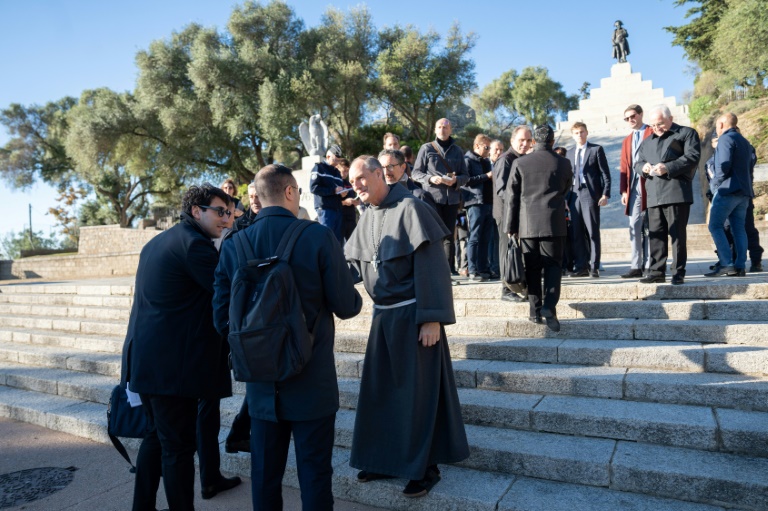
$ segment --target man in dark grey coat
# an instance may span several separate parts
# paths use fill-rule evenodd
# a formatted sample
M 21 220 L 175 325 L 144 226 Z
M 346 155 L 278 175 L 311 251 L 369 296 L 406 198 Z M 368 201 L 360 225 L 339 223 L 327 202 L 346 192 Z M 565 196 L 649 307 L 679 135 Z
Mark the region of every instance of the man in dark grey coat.
M 422 497 L 441 479 L 437 463 L 453 463 L 467 458 L 469 454 L 444 326 L 455 322 L 450 276 L 447 262 L 441 252 L 441 241 L 448 233 L 433 208 L 412 196 L 403 186 L 386 184 L 380 162 L 370 156 L 357 158 L 351 165 L 350 181 L 361 200 L 370 205 L 345 247 L 345 254 L 355 275 L 362 280 L 374 303 L 374 310 L 364 363 L 356 416 L 350 465 L 361 470 L 357 480 L 364 482 L 395 476 L 410 480 L 403 493 L 408 497 Z
M 423 144 L 418 152 L 412 173 L 412 178 L 417 182 L 421 183 L 425 192 L 431 195 L 434 200 L 436 210 L 438 214 L 450 235 L 443 240 L 443 245 L 445 256 L 449 264 L 452 274 L 457 275 L 454 258 L 455 252 L 453 234 L 456 226 L 456 222 L 461 196 L 460 188 L 466 184 L 469 179 L 464 159 L 464 153 L 451 136 L 452 128 L 449 119 L 439 119 L 436 124 L 435 129 L 436 139 L 429 143 Z
M 565 216 L 566 196 L 572 185 L 573 174 L 569 160 L 558 155 L 552 151 L 554 136 L 552 128 L 546 125 L 534 128 L 534 152 L 516 160 L 511 169 L 507 200 L 508 204 L 505 219 L 505 233 L 519 238 L 522 246 L 529 297 L 531 322 L 542 323 L 542 316 L 550 329 L 557 332 L 561 328 L 555 311 L 560 295 L 562 257 L 567 228 Z M 544 271 L 544 294 L 542 302 L 542 267 Z
M 499 259 L 503 260 L 506 256 L 508 237 L 504 227 L 505 198 L 509 175 L 513 162 L 519 157 L 527 153 L 532 145 L 532 129 L 525 124 L 514 128 L 510 141 L 510 148 L 497 159 L 493 166 L 493 216 L 496 223 L 499 236 Z M 525 297 L 511 291 L 502 283 L 501 299 L 505 301 L 520 302 L 525 301 Z
M 699 137 L 694 129 L 675 124 L 669 108 L 663 104 L 650 110 L 649 123 L 654 133 L 642 142 L 633 171 L 646 179 L 646 185 L 650 240 L 650 263 L 648 276 L 640 279 L 641 283 L 665 283 L 668 237 L 672 240 L 673 261 L 672 285 L 683 284 L 686 270 L 687 254 L 687 225 L 693 197 L 692 182 L 701 154 Z
M 339 398 L 334 356 L 334 314 L 343 319 L 357 315 L 362 307 L 362 299 L 355 289 L 340 246 L 329 229 L 313 222 L 298 238 L 288 261 L 293 273 L 308 329 L 315 333 L 311 359 L 297 376 L 278 382 L 250 382 L 245 385 L 251 422 L 251 477 L 253 510 L 267 510 L 282 509 L 282 483 L 291 437 L 294 441 L 302 501 L 305 509 L 332 509 L 332 457 L 335 419 L 339 404 Z M 235 235 L 244 237 L 253 248 L 255 256 L 260 259 L 274 256 L 283 235 L 296 218 L 299 211 L 299 188 L 289 168 L 281 165 L 270 165 L 259 170 L 255 180 L 257 193 L 263 207 L 251 226 Z M 229 308 L 232 281 L 239 266 L 235 240 L 223 244 L 219 265 L 216 269 L 213 301 L 215 326 L 223 334 L 228 332 Z
M 166 496 L 171 509 L 193 509 L 197 418 L 199 399 L 214 400 L 232 394 L 228 370 L 222 374 L 221 367 L 225 366 L 223 340 L 214 327 L 212 316 L 213 281 L 218 255 L 211 238 L 219 238 L 232 212 L 226 208 L 230 197 L 219 188 L 205 185 L 191 187 L 182 198 L 182 222 L 149 241 L 142 250 L 137 271 L 134 297 L 123 354 L 122 381 L 139 394 L 153 427 L 142 443 L 138 455 L 133 507 L 134 511 L 154 510 L 161 469 Z M 230 482 L 239 484 L 239 478 Z M 217 486 L 214 490 L 228 489 Z

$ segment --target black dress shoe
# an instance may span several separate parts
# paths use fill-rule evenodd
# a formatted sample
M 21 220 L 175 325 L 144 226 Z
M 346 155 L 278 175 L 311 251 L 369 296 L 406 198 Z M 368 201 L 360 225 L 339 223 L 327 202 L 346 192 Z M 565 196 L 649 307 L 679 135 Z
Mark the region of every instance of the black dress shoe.
M 386 479 L 391 479 L 396 477 L 393 476 L 365 471 L 360 471 L 357 476 L 358 482 L 369 482 L 377 480 Z
M 206 500 L 212 498 L 221 492 L 229 490 L 241 484 L 241 479 L 237 476 L 229 478 L 223 477 L 216 483 L 210 486 L 206 486 L 201 489 L 202 498 Z
M 737 271 L 733 266 L 729 266 L 721 267 L 723 266 L 718 266 L 711 272 L 703 274 L 706 277 L 711 277 L 732 276 L 736 276 Z
M 436 465 L 434 465 L 427 468 L 426 473 L 424 478 L 420 480 L 410 480 L 404 489 L 403 494 L 405 497 L 414 498 L 425 496 L 441 479 L 440 472 Z
M 682 275 L 677 274 L 672 277 L 671 282 L 672 285 L 680 285 L 684 284 L 685 280 L 683 275 Z
M 225 442 L 225 451 L 228 453 L 235 453 L 239 452 L 250 453 L 250 439 L 235 440 L 231 440 L 227 439 Z
M 758 264 L 752 264 L 749 269 L 750 274 L 751 273 L 760 272 L 764 271 L 761 263 L 756 263 Z
M 740 277 L 746 277 L 746 270 L 742 268 L 743 269 L 739 269 L 735 270 L 738 272 L 733 276 Z
M 542 307 L 541 312 L 541 316 L 545 319 L 547 327 L 551 330 L 555 332 L 559 332 L 561 327 L 560 323 L 556 315 L 555 311 L 550 309 L 546 307 Z
M 583 269 L 585 270 L 579 270 L 569 273 L 569 277 L 575 278 L 578 277 L 586 277 L 590 276 L 590 274 L 589 270 Z
M 657 283 L 664 283 L 665 281 L 665 275 L 658 275 L 648 274 L 648 275 L 640 279 L 639 278 L 639 282 L 644 284 Z
M 590 277 L 595 278 L 599 278 L 599 270 L 591 270 L 589 273 Z
M 638 278 L 643 276 L 643 274 L 642 270 L 638 269 L 630 269 L 630 271 L 626 273 L 621 275 L 620 278 L 624 279 L 633 278 Z

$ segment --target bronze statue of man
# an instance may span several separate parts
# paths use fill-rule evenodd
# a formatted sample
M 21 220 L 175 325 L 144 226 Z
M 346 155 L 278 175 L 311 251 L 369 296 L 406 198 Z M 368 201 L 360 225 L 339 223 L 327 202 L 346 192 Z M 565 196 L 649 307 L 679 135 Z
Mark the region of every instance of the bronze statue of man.
M 614 25 L 616 27 L 614 31 L 612 40 L 613 44 L 613 58 L 618 59 L 618 63 L 625 63 L 627 62 L 626 58 L 630 53 L 629 45 L 627 40 L 628 36 L 627 30 L 623 28 L 623 23 L 619 20 L 617 20 Z

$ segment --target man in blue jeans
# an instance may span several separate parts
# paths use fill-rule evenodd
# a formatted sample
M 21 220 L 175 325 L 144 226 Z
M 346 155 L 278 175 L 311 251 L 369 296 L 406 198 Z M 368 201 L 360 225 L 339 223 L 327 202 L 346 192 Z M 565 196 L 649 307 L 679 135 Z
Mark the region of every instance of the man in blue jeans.
M 744 276 L 747 252 L 747 238 L 745 224 L 747 208 L 753 195 L 750 173 L 752 154 L 750 145 L 737 130 L 737 117 L 732 113 L 725 113 L 716 120 L 716 131 L 718 135 L 718 142 L 714 159 L 714 175 L 711 181 L 711 189 L 714 195 L 710 212 L 709 229 L 716 246 L 719 260 L 712 272 L 704 275 L 708 277 L 731 276 Z M 730 223 L 736 254 L 734 258 L 726 236 L 724 226 L 726 218 Z
M 469 234 L 467 244 L 467 256 L 469 279 L 478 282 L 487 280 L 490 276 L 489 267 L 489 250 L 494 220 L 492 215 L 493 197 L 492 168 L 488 156 L 490 152 L 490 138 L 483 134 L 479 134 L 475 137 L 473 148 L 465 153 L 464 158 L 469 177 L 468 183 L 461 187 L 463 199 L 469 225 Z

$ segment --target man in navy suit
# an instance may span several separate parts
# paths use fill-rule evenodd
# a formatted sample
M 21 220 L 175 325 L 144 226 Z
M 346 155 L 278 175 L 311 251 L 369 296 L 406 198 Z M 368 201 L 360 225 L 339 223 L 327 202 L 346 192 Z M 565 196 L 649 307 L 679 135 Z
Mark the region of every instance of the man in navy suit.
M 571 216 L 572 248 L 575 268 L 570 277 L 599 277 L 599 271 L 601 250 L 600 229 L 600 207 L 606 205 L 610 196 L 611 178 L 607 160 L 602 146 L 587 142 L 588 131 L 585 123 L 575 122 L 570 130 L 577 145 L 567 151 L 566 158 L 571 162 L 573 170 L 573 183 L 568 203 Z

